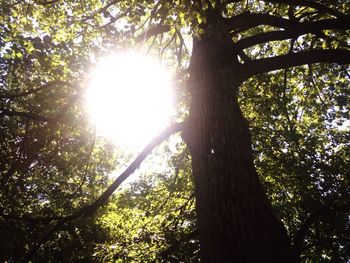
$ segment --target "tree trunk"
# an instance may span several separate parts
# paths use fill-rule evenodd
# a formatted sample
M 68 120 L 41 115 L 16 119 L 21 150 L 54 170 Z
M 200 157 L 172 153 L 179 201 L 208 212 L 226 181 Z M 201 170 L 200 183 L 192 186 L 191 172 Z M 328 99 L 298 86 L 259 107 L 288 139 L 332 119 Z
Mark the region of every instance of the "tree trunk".
M 219 263 L 228 262 L 244 263 L 249 262 L 293 262 L 288 237 L 282 224 L 274 215 L 270 204 L 259 181 L 258 176 L 254 168 L 250 134 L 248 125 L 239 108 L 237 96 L 239 86 L 243 80 L 238 71 L 238 62 L 230 52 L 231 39 L 228 34 L 219 36 L 217 32 L 223 32 L 222 28 L 208 27 L 205 34 L 194 40 L 193 51 L 190 70 L 190 84 L 191 100 L 189 126 L 183 135 L 192 155 L 192 167 L 195 186 L 196 206 L 198 217 L 201 262 Z

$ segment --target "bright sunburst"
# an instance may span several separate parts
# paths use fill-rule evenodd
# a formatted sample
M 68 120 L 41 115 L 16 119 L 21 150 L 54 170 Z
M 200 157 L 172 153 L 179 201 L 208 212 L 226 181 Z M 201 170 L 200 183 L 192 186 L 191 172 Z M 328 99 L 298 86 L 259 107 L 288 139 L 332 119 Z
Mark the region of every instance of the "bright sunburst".
M 87 92 L 87 101 L 90 114 L 97 127 L 97 130 L 103 135 L 109 137 L 119 144 L 132 147 L 145 145 L 150 139 L 156 135 L 158 131 L 165 127 L 168 122 L 172 112 L 172 101 L 169 74 L 159 62 L 149 57 L 133 52 L 127 52 L 125 53 L 115 54 L 101 60 L 93 72 L 92 77 Z

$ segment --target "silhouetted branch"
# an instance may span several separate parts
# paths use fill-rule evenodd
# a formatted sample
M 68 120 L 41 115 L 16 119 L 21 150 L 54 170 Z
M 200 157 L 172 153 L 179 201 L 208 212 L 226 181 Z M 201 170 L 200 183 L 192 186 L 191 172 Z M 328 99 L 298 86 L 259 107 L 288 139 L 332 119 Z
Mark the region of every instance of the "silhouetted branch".
M 244 54 L 246 53 L 242 50 L 238 52 L 238 56 L 244 61 L 242 62 L 247 62 L 251 61 L 250 57 L 248 55 Z
M 231 30 L 235 30 L 233 34 L 256 27 L 256 26 L 267 25 L 279 28 L 291 28 L 296 25 L 298 25 L 299 22 L 288 19 L 271 15 L 265 14 L 259 14 L 247 12 L 242 13 L 242 14 L 226 19 L 227 25 Z
M 274 3 L 279 3 L 296 6 L 301 6 L 310 7 L 319 11 L 323 13 L 327 13 L 334 16 L 339 17 L 346 15 L 341 12 L 335 9 L 330 8 L 324 5 L 318 3 L 314 1 L 304 0 L 264 0 L 262 1 Z
M 64 81 L 54 80 L 56 81 L 51 81 L 37 88 L 32 89 L 24 92 L 22 92 L 15 94 L 9 94 L 1 95 L 0 98 L 14 98 L 26 96 L 36 93 L 43 90 L 51 88 L 57 86 L 68 86 L 74 88 L 75 88 L 74 85 L 68 82 Z
M 246 79 L 257 74 L 263 73 L 275 70 L 283 69 L 291 67 L 300 66 L 305 64 L 322 63 L 350 64 L 350 51 L 343 49 L 336 49 L 334 50 L 315 50 L 303 51 L 296 53 L 278 56 L 273 57 L 269 58 L 264 58 L 256 60 L 246 63 L 241 66 L 244 73 Z
M 41 217 L 37 216 L 35 217 L 31 215 L 18 215 L 1 213 L 0 216 L 1 217 L 7 220 L 11 220 L 27 222 L 32 224 L 41 223 L 49 223 L 53 221 L 65 220 L 68 217 L 64 216 L 45 216 Z
M 184 127 L 184 123 L 177 123 L 170 126 L 161 133 L 148 144 L 144 149 L 126 169 L 121 175 L 116 178 L 116 179 L 108 188 L 95 202 L 84 209 L 84 217 L 88 217 L 93 215 L 101 206 L 105 204 L 108 199 L 123 181 L 124 181 L 139 167 L 142 162 L 154 148 L 173 133 L 181 131 Z
M 154 27 L 153 27 L 147 31 L 141 34 L 137 37 L 136 38 L 136 42 L 139 42 L 148 40 L 150 37 L 165 33 L 166 32 L 167 32 L 172 28 L 168 25 L 158 25 Z
M 35 114 L 29 112 L 25 112 L 12 110 L 4 109 L 0 109 L 0 115 L 12 117 L 23 117 L 27 119 L 38 121 L 49 122 L 53 122 L 53 119 L 51 118 Z
M 108 26 L 113 23 L 114 23 L 121 18 L 127 16 L 132 9 L 130 6 L 125 12 L 121 12 L 116 16 L 115 17 L 110 15 L 110 21 L 107 23 L 101 26 L 101 28 L 104 28 Z
M 46 1 L 42 1 L 38 0 L 34 2 L 37 4 L 42 5 L 49 5 L 60 1 L 61 0 L 56 0 Z
M 172 188 L 169 192 L 167 197 L 165 199 L 158 207 L 159 208 L 156 208 L 154 213 L 153 214 L 153 215 L 157 215 L 163 208 L 168 202 L 172 196 L 175 190 L 176 184 L 177 179 L 179 174 L 179 170 L 177 167 L 175 170 L 175 174 L 173 183 L 171 184 Z
M 86 21 L 95 17 L 95 16 L 104 12 L 110 7 L 113 5 L 114 5 L 119 2 L 121 1 L 119 0 L 114 0 L 112 1 L 111 1 L 107 4 L 94 12 L 90 15 L 82 18 L 82 21 Z
M 54 117 L 48 117 L 37 114 L 32 113 L 6 109 L 0 109 L 0 115 L 12 117 L 18 117 L 27 119 L 35 121 L 40 121 L 50 123 L 55 123 L 59 122 L 63 118 L 64 114 L 68 111 L 70 107 L 72 107 L 75 102 L 80 98 L 82 94 L 78 93 L 79 94 L 76 94 L 71 97 L 66 105 L 64 105 L 58 113 L 56 113 Z
M 275 31 L 258 34 L 254 35 L 255 36 L 245 38 L 241 40 L 234 44 L 234 49 L 243 49 L 257 44 L 264 43 L 271 41 L 284 40 L 297 37 L 309 33 L 320 34 L 320 31 L 330 29 L 345 30 L 350 29 L 350 16 L 345 16 L 347 17 L 336 19 L 326 19 L 318 21 L 313 22 L 301 23 L 296 24 L 291 28 L 281 31 Z

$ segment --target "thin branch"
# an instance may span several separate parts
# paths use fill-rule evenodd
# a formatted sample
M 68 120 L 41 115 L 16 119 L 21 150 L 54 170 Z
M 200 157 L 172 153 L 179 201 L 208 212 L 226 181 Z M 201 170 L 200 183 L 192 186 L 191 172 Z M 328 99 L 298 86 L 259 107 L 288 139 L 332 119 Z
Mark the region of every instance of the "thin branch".
M 67 86 L 71 87 L 75 89 L 74 85 L 66 81 L 54 80 L 55 81 L 51 81 L 37 88 L 32 89 L 27 91 L 15 94 L 7 94 L 0 96 L 0 98 L 16 98 L 30 95 L 46 89 L 48 89 L 57 86 Z
M 53 117 L 48 117 L 28 112 L 17 111 L 13 110 L 5 109 L 0 109 L 0 115 L 12 117 L 18 117 L 28 119 L 35 121 L 40 121 L 50 123 L 55 123 L 59 122 L 68 110 L 72 107 L 74 103 L 80 99 L 82 95 L 83 94 L 79 93 L 71 97 L 66 105 L 64 105 L 60 111 Z
M 143 28 L 146 24 L 148 21 L 149 25 L 150 25 L 152 21 L 152 20 L 155 16 L 155 14 L 157 14 L 158 7 L 160 6 L 161 2 L 162 1 L 158 1 L 155 6 L 154 6 L 150 12 L 150 16 L 149 14 L 144 21 L 134 29 L 134 33 L 135 33 L 139 30 Z
M 145 54 L 149 54 L 149 53 L 152 49 L 156 42 L 156 38 L 157 39 L 159 35 L 157 35 L 153 37 L 151 43 L 148 45 L 147 50 L 145 53 Z
M 115 16 L 110 16 L 110 21 L 107 23 L 101 26 L 101 28 L 105 28 L 114 23 L 121 18 L 122 18 L 128 15 L 129 13 L 132 9 L 130 6 L 125 12 L 122 12 L 118 14 L 118 15 L 114 17 Z
M 346 64 L 350 64 L 350 50 L 341 49 L 337 49 L 333 50 L 315 50 L 303 51 L 296 53 L 260 59 L 249 62 L 242 65 L 241 66 L 245 79 L 247 79 L 257 74 L 263 73 L 276 70 L 299 66 L 306 64 L 321 63 L 329 63 Z
M 162 59 L 163 56 L 165 51 L 174 40 L 175 39 L 177 34 L 176 35 L 176 31 L 172 36 L 170 40 L 165 44 L 165 46 L 160 48 L 160 58 Z
M 48 5 L 61 1 L 59 0 L 52 0 L 50 1 L 35 1 L 35 4 L 44 5 Z
M 51 216 L 37 216 L 35 217 L 29 214 L 30 215 L 20 215 L 12 214 L 0 213 L 0 217 L 1 217 L 7 220 L 13 220 L 18 221 L 27 222 L 31 224 L 44 223 L 49 223 L 53 221 L 58 221 L 67 219 L 67 217 L 65 216 L 55 216 L 57 215 Z
M 183 47 L 187 48 L 186 47 L 184 44 L 184 40 L 181 34 L 178 30 L 176 30 L 176 34 L 178 35 L 180 43 L 177 54 L 178 66 L 181 67 L 181 63 L 183 51 Z M 175 46 L 176 44 L 176 38 L 175 40 Z
M 188 53 L 188 49 L 186 45 L 183 37 L 180 31 L 176 29 L 176 33 L 178 36 L 180 40 L 180 44 L 183 46 L 186 51 L 186 53 Z
M 73 198 L 82 188 L 85 182 L 86 182 L 87 176 L 89 172 L 91 161 L 92 156 L 96 141 L 96 126 L 95 124 L 93 131 L 93 135 L 91 144 L 90 149 L 88 155 L 87 161 L 85 165 L 84 173 L 83 174 L 83 178 L 79 184 L 77 188 L 73 193 L 69 194 L 66 198 Z
M 4 109 L 0 109 L 0 115 L 12 117 L 20 117 L 32 120 L 38 121 L 49 122 L 53 122 L 53 119 L 51 118 L 35 114 L 28 112 L 24 112 L 12 110 Z
M 104 6 L 94 12 L 88 16 L 84 17 L 83 17 L 81 21 L 86 21 L 91 19 L 95 17 L 95 16 L 104 12 L 110 7 L 115 4 L 119 2 L 121 0 L 114 0 L 110 2 Z
M 176 168 L 175 170 L 175 174 L 174 179 L 172 185 L 173 189 L 170 189 L 170 190 L 167 197 L 163 201 L 158 207 L 153 214 L 154 216 L 158 214 L 158 212 L 162 210 L 163 208 L 168 202 L 172 196 L 174 192 L 176 187 L 176 183 L 179 173 L 179 168 Z
M 150 38 L 150 37 L 165 33 L 166 32 L 167 32 L 172 28 L 168 25 L 158 25 L 154 27 L 153 27 L 147 31 L 143 33 L 136 37 L 136 42 L 144 42 Z

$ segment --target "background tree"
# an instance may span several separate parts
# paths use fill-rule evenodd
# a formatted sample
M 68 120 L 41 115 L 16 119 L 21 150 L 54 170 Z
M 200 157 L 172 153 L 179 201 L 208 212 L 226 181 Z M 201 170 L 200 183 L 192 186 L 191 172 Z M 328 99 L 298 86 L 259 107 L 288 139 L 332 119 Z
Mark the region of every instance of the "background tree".
M 98 259 L 110 256 L 124 260 L 150 261 L 162 258 L 168 260 L 196 260 L 197 233 L 201 249 L 201 262 L 292 262 L 300 260 L 337 261 L 348 260 L 349 171 L 348 114 L 348 92 L 349 71 L 347 66 L 312 64 L 321 62 L 343 64 L 350 63 L 349 38 L 349 4 L 345 1 L 308 1 L 267 0 L 263 1 L 112 1 L 105 3 L 93 0 L 88 3 L 65 1 L 33 2 L 29 1 L 1 3 L 2 20 L 1 51 L 1 135 L 2 233 L 14 226 L 21 238 L 4 233 L 2 243 L 4 259 L 38 258 L 57 248 L 61 251 L 78 251 L 67 248 L 67 240 L 76 240 L 87 251 L 97 243 L 102 243 L 95 255 Z M 107 175 L 116 164 L 115 155 L 101 140 L 95 141 L 93 128 L 88 126 L 85 110 L 80 102 L 92 54 L 97 57 L 110 49 L 122 49 L 130 45 L 148 47 L 150 53 L 177 64 L 177 80 L 187 91 L 179 89 L 178 97 L 183 99 L 188 91 L 192 101 L 179 100 L 178 119 L 188 119 L 183 125 L 172 126 L 152 143 L 126 171 L 101 195 L 107 180 Z M 188 185 L 180 184 L 178 178 L 189 176 L 189 169 L 174 170 L 174 185 L 169 184 L 170 177 L 164 176 L 166 204 L 158 204 L 153 193 L 163 182 L 134 186 L 148 190 L 142 196 L 128 190 L 116 198 L 120 214 L 113 214 L 113 206 L 95 213 L 130 173 L 134 171 L 149 151 L 167 135 L 181 129 L 191 155 L 198 224 L 192 213 L 184 214 L 191 196 Z M 170 224 L 152 222 L 150 227 L 135 219 L 129 236 L 120 229 L 109 231 L 110 222 L 125 222 L 125 218 L 134 218 L 140 212 L 159 213 L 159 222 L 183 220 L 183 227 L 173 227 L 168 235 Z M 100 240 L 87 233 L 100 228 L 107 230 Z M 136 254 L 136 249 L 143 249 L 153 242 L 152 253 Z M 182 256 L 179 243 L 195 244 Z M 129 237 L 124 243 L 114 242 L 113 236 Z M 188 36 L 193 37 L 193 50 L 187 46 Z M 79 259 L 79 255 L 63 253 L 66 258 Z M 181 193 L 173 199 L 174 188 Z M 53 260 L 60 253 L 50 252 Z M 284 225 L 276 218 L 276 213 L 280 216 Z M 46 234 L 47 224 L 52 227 Z

